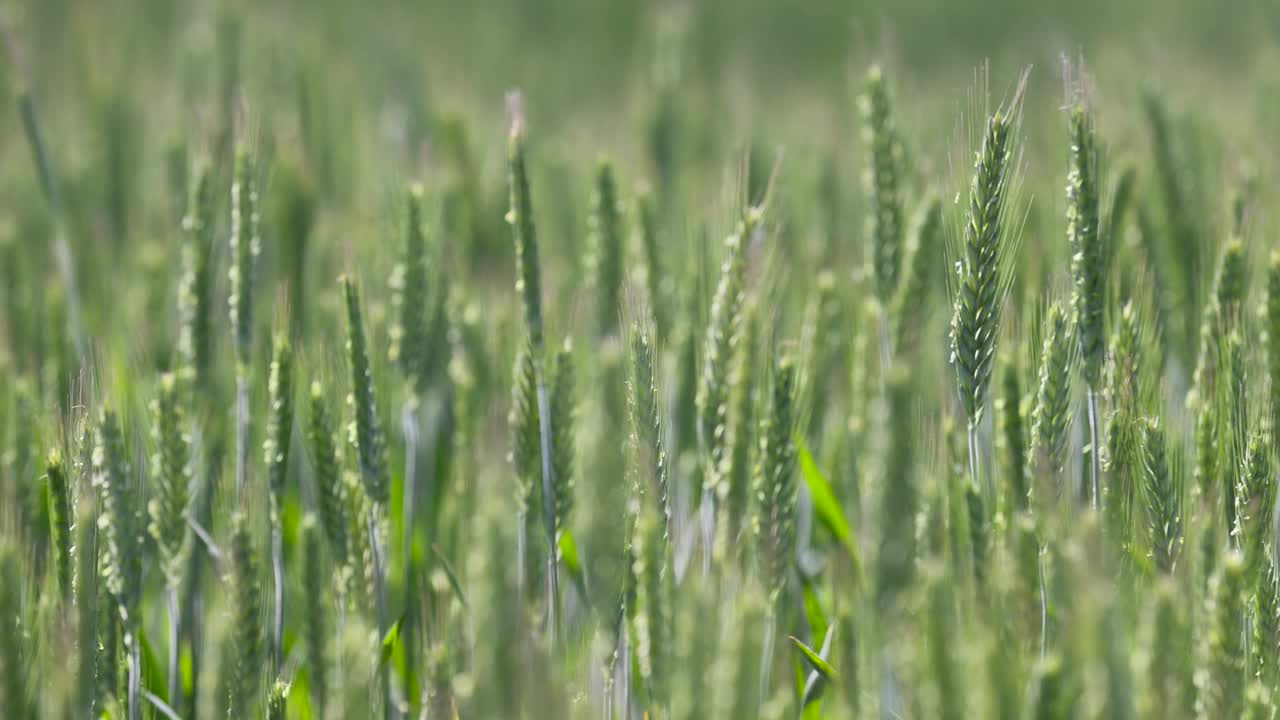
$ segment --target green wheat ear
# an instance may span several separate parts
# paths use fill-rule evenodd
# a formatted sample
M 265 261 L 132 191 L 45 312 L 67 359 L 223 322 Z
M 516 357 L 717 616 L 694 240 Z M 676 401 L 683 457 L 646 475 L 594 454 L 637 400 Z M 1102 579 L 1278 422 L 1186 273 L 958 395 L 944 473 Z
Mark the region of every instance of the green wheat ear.
M 720 491 L 727 449 L 729 386 L 728 379 L 744 301 L 745 247 L 760 225 L 762 217 L 759 208 L 749 207 L 733 234 L 725 240 L 726 255 L 712 302 L 703 348 L 702 368 L 695 396 L 698 441 L 702 449 L 705 471 L 704 491 L 711 499 L 717 497 Z
M 517 291 L 522 299 L 525 321 L 531 344 L 536 353 L 541 353 L 543 346 L 543 324 L 539 259 L 531 196 L 526 165 L 525 140 L 522 116 L 517 109 L 509 134 L 508 161 L 510 196 L 510 210 L 506 218 L 513 228 L 517 267 Z
M 591 249 L 589 257 L 588 275 L 597 293 L 597 331 L 600 337 L 616 333 L 623 287 L 625 251 L 623 239 L 622 215 L 612 164 L 602 160 L 598 166 L 589 222 Z
M 231 188 L 231 222 L 230 245 L 232 263 L 229 272 L 230 286 L 228 300 L 237 364 L 245 373 L 251 362 L 253 323 L 253 301 L 255 266 L 260 249 L 259 228 L 259 206 L 252 159 L 246 149 L 240 148 L 236 152 L 233 182 Z
M 666 538 L 666 522 L 655 507 L 646 505 L 640 509 L 637 523 L 633 573 L 635 579 L 637 611 L 632 622 L 632 633 L 642 682 L 649 695 L 648 705 L 658 709 L 666 709 L 670 701 L 670 678 L 673 666 L 672 614 L 675 610 L 669 556 L 670 548 Z
M 574 497 L 574 465 L 575 443 L 574 437 L 575 403 L 575 378 L 571 345 L 568 339 L 555 356 L 551 386 L 550 410 L 552 419 L 552 440 L 551 447 L 554 487 L 554 529 L 557 546 L 564 533 L 568 531 L 569 516 L 572 510 Z
M 1263 343 L 1267 371 L 1270 381 L 1269 388 L 1270 394 L 1271 422 L 1273 430 L 1273 440 L 1278 440 L 1276 428 L 1280 428 L 1280 251 L 1272 251 L 1267 261 L 1265 298 L 1259 313 L 1263 331 Z
M 1172 472 L 1169 464 L 1164 430 L 1153 420 L 1148 420 L 1142 425 L 1143 485 L 1150 550 L 1155 567 L 1163 574 L 1173 574 L 1182 549 L 1183 501 L 1183 490 L 1180 478 Z
M 871 151 L 865 178 L 871 209 L 868 215 L 868 234 L 871 239 L 871 274 L 875 281 L 875 293 L 884 308 L 888 308 L 898 290 L 902 259 L 903 210 L 899 184 L 903 154 L 882 70 L 878 65 L 868 71 L 865 91 L 860 103 L 864 121 L 864 140 Z
M 921 330 L 914 314 L 920 305 L 926 303 L 942 269 L 937 259 L 944 252 L 943 217 L 942 200 L 935 193 L 930 193 L 923 203 L 913 224 L 906 252 L 904 276 L 894 300 L 892 316 L 895 324 L 895 347 L 904 350 L 911 350 L 918 342 Z
M 1086 384 L 1095 390 L 1099 387 L 1105 349 L 1105 335 L 1103 317 L 1105 305 L 1106 253 L 1100 228 L 1098 160 L 1093 122 L 1085 108 L 1079 105 L 1071 111 L 1070 128 L 1070 169 L 1067 182 L 1067 233 L 1072 255 L 1071 267 L 1074 287 L 1072 299 L 1074 322 L 1079 343 L 1081 370 Z
M 1071 374 L 1074 352 L 1068 316 L 1059 302 L 1051 305 L 1044 323 L 1044 339 L 1041 353 L 1038 386 L 1034 408 L 1031 417 L 1031 454 L 1044 470 L 1061 479 L 1067 457 L 1068 434 L 1072 418 L 1070 407 L 1071 389 Z
M 1014 361 L 1005 361 L 1001 377 L 1001 394 L 995 405 L 1006 458 L 1006 464 L 1011 494 L 1015 507 L 1022 511 L 1028 509 L 1029 495 L 1027 436 L 1022 405 L 1023 398 L 1018 367 Z
M 1262 578 L 1265 564 L 1269 563 L 1274 531 L 1274 511 L 1276 503 L 1276 486 L 1270 458 L 1271 440 L 1267 431 L 1254 431 L 1249 437 L 1242 460 L 1235 497 L 1236 502 L 1235 525 L 1231 532 L 1237 537 L 1237 546 L 1242 550 L 1247 578 Z
M 347 401 L 354 411 L 354 418 L 349 427 L 349 441 L 357 453 L 361 475 L 367 495 L 377 506 L 385 506 L 388 500 L 388 483 L 383 434 L 377 408 L 358 288 L 352 279 L 343 276 L 341 283 L 345 300 L 347 320 L 347 350 L 352 389 Z
M 276 680 L 270 689 L 267 696 L 266 711 L 266 716 L 267 720 L 285 720 L 287 707 L 287 698 L 289 690 L 289 685 L 282 680 Z
M 1009 107 L 996 111 L 987 121 L 985 134 L 975 160 L 953 289 L 953 312 L 950 335 L 952 363 L 955 367 L 962 404 L 969 422 L 976 426 L 981 420 L 985 407 L 1002 315 L 1002 309 L 1011 275 L 1009 266 L 1013 243 L 1009 226 L 1010 196 L 1016 183 L 1016 159 L 1017 97 Z
M 429 345 L 432 339 L 428 334 L 428 315 L 429 309 L 427 251 L 422 207 L 424 191 L 421 185 L 413 184 L 407 192 L 404 257 L 392 278 L 393 306 L 396 311 L 396 322 L 390 327 L 388 358 L 399 365 L 417 393 L 423 393 L 429 382 L 429 370 L 427 360 L 430 355 Z
M 257 558 L 249 532 L 248 518 L 238 510 L 232 517 L 231 556 L 231 574 L 230 583 L 233 595 L 233 626 L 234 662 L 230 692 L 229 717 L 246 717 L 255 697 L 259 697 L 260 677 L 265 658 L 263 624 L 261 614 L 261 597 L 262 591 Z
M 656 379 L 656 355 L 651 326 L 643 321 L 636 321 L 631 328 L 630 376 L 628 382 L 629 413 L 632 450 L 636 457 L 635 478 L 635 492 L 640 498 L 650 492 L 655 493 L 656 504 L 662 515 L 664 533 L 669 533 L 671 518 L 671 499 L 669 495 L 668 460 L 665 451 L 664 429 Z
M 796 397 L 797 369 L 791 356 L 785 352 L 778 357 L 773 372 L 769 407 L 760 427 L 760 445 L 755 479 L 756 509 L 754 525 L 761 575 L 771 596 L 776 599 L 782 592 L 787 582 L 795 539 L 796 487 L 795 479 L 796 453 L 794 437 L 797 427 Z
M 308 683 L 312 704 L 316 709 L 316 716 L 324 719 L 329 687 L 329 636 L 328 613 L 324 599 L 334 584 L 326 577 L 323 559 L 323 538 L 316 515 L 309 513 L 302 520 L 301 527 L 303 556 L 304 620 Z
M 187 519 L 191 500 L 191 460 L 190 439 L 184 428 L 185 418 L 178 379 L 173 373 L 161 376 L 157 397 L 152 402 L 152 434 L 156 449 L 152 461 L 153 475 L 156 481 L 153 498 L 147 503 L 150 517 L 149 531 L 155 542 L 160 555 L 162 569 L 169 585 L 175 588 L 180 581 L 185 562 L 189 536 Z
M 267 471 L 274 525 L 278 519 L 287 476 L 287 463 L 291 442 L 294 411 L 293 394 L 293 355 L 290 343 L 285 336 L 278 336 L 275 341 L 268 383 L 269 413 L 268 417 L 267 438 L 264 442 L 264 461 Z
M 532 348 L 526 343 L 520 347 L 514 364 L 511 406 L 508 416 L 508 423 L 511 440 L 511 460 L 517 488 L 516 496 L 519 512 L 524 513 L 534 506 L 540 470 L 539 424 L 537 398 L 535 362 Z
M 1197 693 L 1195 707 L 1200 718 L 1240 718 L 1244 704 L 1246 677 L 1246 656 L 1244 644 L 1244 596 L 1246 585 L 1243 558 L 1237 551 L 1228 551 L 1211 581 L 1205 614 L 1209 623 L 1201 652 L 1201 661 L 1195 677 Z
M 334 426 L 329 414 L 324 387 L 317 381 L 312 383 L 310 390 L 309 415 L 306 436 L 316 487 L 316 503 L 321 523 L 336 565 L 343 567 L 348 563 L 348 536 L 347 529 L 350 523 L 346 513 L 347 504 L 336 443 Z
M 72 578 L 70 497 L 65 464 L 61 452 L 53 451 L 49 455 L 46 465 L 46 476 L 50 530 L 50 549 L 52 570 L 58 597 L 63 604 L 72 600 Z
M 106 589 L 119 607 L 122 622 L 127 626 L 137 620 L 136 610 L 141 591 L 141 545 L 139 535 L 139 520 L 135 502 L 136 494 L 133 487 L 119 420 L 114 412 L 103 409 L 96 427 L 93 457 L 93 486 L 98 489 L 103 509 L 103 534 L 105 538 L 104 568 L 103 573 Z
M 180 320 L 178 352 L 182 360 L 181 376 L 184 381 L 207 383 L 212 353 L 211 315 L 210 310 L 212 291 L 211 254 L 213 250 L 213 190 L 208 169 L 202 167 L 197 174 L 187 212 L 182 221 L 184 240 L 182 247 L 182 275 L 180 280 L 177 301 Z

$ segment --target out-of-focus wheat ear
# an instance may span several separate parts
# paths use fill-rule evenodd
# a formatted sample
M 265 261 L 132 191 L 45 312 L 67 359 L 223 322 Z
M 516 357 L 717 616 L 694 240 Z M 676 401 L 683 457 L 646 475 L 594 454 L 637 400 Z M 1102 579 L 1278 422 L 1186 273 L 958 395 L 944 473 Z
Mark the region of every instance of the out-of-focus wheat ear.
M 264 461 L 267 470 L 269 494 L 269 524 L 271 536 L 271 556 L 274 586 L 274 603 L 272 646 L 272 657 L 277 671 L 283 663 L 285 585 L 283 535 L 283 506 L 294 417 L 293 363 L 291 346 L 286 336 L 280 335 L 275 339 L 268 383 L 268 397 L 269 407 L 267 437 L 264 443 Z
M 290 687 L 284 680 L 276 680 L 272 685 L 267 695 L 266 706 L 266 716 L 267 720 L 285 720 L 287 708 L 287 699 Z
M 576 412 L 575 389 L 575 377 L 571 342 L 567 339 L 557 354 L 554 361 L 551 386 L 552 441 L 552 458 L 554 485 L 554 539 L 557 546 L 552 552 L 558 556 L 560 539 L 569 529 L 569 520 L 574 502 L 574 477 L 575 435 L 574 427 Z
M 1268 379 L 1270 418 L 1273 442 L 1280 440 L 1280 251 L 1272 251 L 1268 258 L 1266 269 L 1266 280 L 1264 300 L 1259 310 L 1259 318 L 1262 330 L 1264 354 Z
M 669 333 L 671 329 L 667 307 L 667 292 L 663 285 L 664 270 L 657 214 L 652 196 L 647 192 L 641 190 L 634 202 L 634 216 L 635 234 L 641 250 L 644 261 L 644 286 L 647 291 L 647 302 L 657 334 Z
M 191 499 L 191 437 L 185 426 L 185 416 L 181 396 L 186 385 L 180 386 L 178 377 L 172 373 L 161 375 L 157 396 L 152 402 L 152 435 L 156 450 L 152 460 L 152 471 L 155 481 L 152 497 L 147 506 L 150 521 L 148 529 L 155 542 L 165 580 L 169 619 L 169 703 L 181 707 L 181 690 L 179 637 L 181 620 L 178 594 L 186 567 L 192 533 L 188 524 Z
M 761 577 L 771 598 L 776 602 L 785 589 L 791 568 L 795 540 L 796 486 L 795 480 L 796 452 L 794 437 L 796 422 L 795 394 L 798 378 L 794 359 L 784 350 L 778 357 L 773 368 L 768 410 L 761 423 L 759 452 L 755 479 L 756 513 L 754 524 Z
M 130 720 L 140 717 L 142 701 L 141 695 L 140 638 L 141 618 L 137 610 L 142 594 L 141 580 L 142 572 L 142 521 L 137 488 L 128 463 L 123 433 L 116 413 L 104 409 L 100 415 L 95 434 L 93 485 L 98 488 L 103 507 L 104 520 L 99 520 L 106 539 L 105 569 L 103 573 L 106 589 L 116 603 L 123 632 L 124 647 L 129 656 L 127 690 Z
M 249 446 L 251 414 L 249 409 L 254 315 L 253 299 L 257 257 L 260 249 L 259 230 L 259 206 L 254 174 L 254 163 L 247 149 L 242 147 L 236 151 L 231 192 L 230 251 L 231 263 L 228 273 L 229 283 L 228 302 L 236 363 L 236 497 L 243 498 L 248 480 Z
M 506 217 L 513 230 L 517 267 L 517 290 L 522 300 L 526 330 L 536 355 L 540 355 L 543 348 L 543 322 L 539 257 L 526 161 L 524 116 L 521 98 L 517 92 L 508 95 L 508 107 L 511 114 L 508 145 L 508 163 L 510 198 L 510 209 Z
M 625 254 L 622 214 L 612 165 L 605 159 L 598 164 L 589 220 L 590 252 L 588 256 L 588 275 L 596 293 L 596 330 L 600 337 L 616 334 L 624 280 Z
M 180 583 L 185 563 L 190 533 L 188 522 L 192 479 L 190 437 L 185 426 L 186 420 L 178 377 L 170 372 L 160 377 L 156 398 L 152 402 L 152 437 L 156 449 L 152 459 L 153 495 L 147 506 L 150 520 L 148 530 L 155 541 L 167 585 L 176 586 Z
M 310 387 L 309 412 L 306 437 L 316 488 L 316 503 L 320 522 L 329 545 L 335 565 L 344 569 L 348 563 L 348 537 L 347 530 L 349 523 L 346 513 L 345 489 L 343 484 L 333 422 L 330 418 L 324 386 L 318 381 L 314 381 Z
M 912 412 L 911 385 L 904 368 L 897 368 L 888 377 L 886 387 L 888 422 L 887 444 L 882 464 L 885 474 L 879 513 L 880 538 L 876 558 L 876 602 L 881 611 L 892 615 L 899 611 L 898 602 L 915 577 L 917 544 L 914 525 L 919 493 L 909 459 L 916 450 L 914 429 L 919 418 Z
M 1023 412 L 1023 397 L 1019 369 L 1013 360 L 1009 359 L 1004 364 L 1001 376 L 1001 392 L 995 404 L 1006 461 L 1006 473 L 1009 495 L 1013 502 L 1011 507 L 1021 510 L 1029 509 L 1030 490 L 1028 476 L 1027 432 Z
M 1276 683 L 1280 676 L 1280 586 L 1277 579 L 1278 574 L 1272 549 L 1266 547 L 1264 564 L 1259 575 L 1255 578 L 1252 647 L 1257 676 L 1269 687 L 1277 687 Z
M 530 508 L 535 507 L 538 499 L 541 454 L 536 372 L 533 350 L 527 341 L 520 345 L 514 365 L 511 404 L 508 416 L 512 470 L 516 483 L 517 527 L 517 587 L 523 592 L 526 575 L 528 516 Z
M 726 456 L 727 468 L 725 482 L 722 486 L 726 494 L 723 513 L 727 520 L 725 528 L 717 528 L 725 542 L 719 545 L 740 540 L 748 523 L 751 502 L 752 464 L 757 442 L 756 398 L 758 386 L 757 343 L 761 323 L 759 310 L 755 302 L 748 302 L 744 307 L 735 344 L 735 353 L 729 373 L 728 450 Z
M 661 514 L 664 536 L 670 540 L 671 502 L 668 485 L 669 461 L 665 452 L 665 437 L 656 378 L 656 352 L 654 330 L 648 319 L 634 321 L 631 328 L 630 353 L 629 403 L 633 450 L 637 462 L 636 472 L 637 494 L 641 497 L 653 492 L 655 500 L 653 504 Z
M 58 601 L 65 604 L 72 601 L 72 556 L 70 497 L 65 464 L 61 453 L 56 450 L 50 453 L 46 465 L 46 483 L 50 529 L 50 560 Z
M 331 629 L 328 622 L 329 611 L 324 600 L 329 594 L 333 586 L 325 572 L 322 531 L 316 515 L 309 513 L 303 517 L 301 526 L 303 557 L 303 599 L 306 651 L 306 664 L 311 703 L 315 710 L 315 716 L 322 719 L 326 717 L 325 711 L 329 692 L 329 645 Z
M 29 664 L 34 660 L 29 654 L 24 640 L 32 631 L 24 614 L 21 593 L 26 580 L 26 571 L 20 563 L 18 552 L 10 543 L 9 539 L 0 540 L 0 576 L 6 579 L 0 590 L 0 709 L 5 717 L 20 718 L 35 717 L 28 685 L 28 678 L 32 669 Z
M 673 668 L 673 641 L 672 634 L 673 592 L 669 559 L 669 545 L 665 538 L 665 523 L 656 507 L 647 505 L 640 510 L 633 555 L 637 610 L 632 623 L 635 654 L 638 660 L 641 681 L 648 694 L 647 701 L 641 704 L 653 709 L 649 713 L 665 717 L 670 704 L 670 675 Z
M 231 194 L 230 250 L 231 264 L 228 277 L 230 282 L 228 301 L 235 353 L 239 372 L 246 372 L 251 361 L 253 326 L 253 297 L 257 257 L 260 251 L 259 224 L 259 200 L 256 187 L 254 162 L 247 148 L 240 147 L 236 152 Z
M 1192 381 L 1192 386 L 1186 401 L 1189 410 L 1202 409 L 1212 405 L 1218 376 L 1224 361 L 1221 350 L 1228 331 L 1238 326 L 1239 317 L 1247 288 L 1247 251 L 1242 239 L 1232 238 L 1224 245 L 1218 267 L 1214 294 L 1203 309 L 1199 337 L 1199 353 Z
M 401 368 L 415 393 L 423 394 L 429 383 L 428 369 L 426 359 L 430 356 L 427 314 L 429 310 L 427 247 L 423 214 L 424 191 L 421 184 L 412 184 L 406 194 L 405 246 L 403 258 L 392 277 L 392 304 L 395 311 L 389 333 L 388 359 Z
M 710 315 L 704 338 L 702 364 L 695 397 L 698 443 L 701 450 L 703 477 L 703 545 L 711 546 L 714 536 L 714 518 L 716 499 L 721 496 L 728 445 L 727 441 L 729 402 L 729 371 L 734 352 L 745 294 L 746 244 L 750 242 L 762 222 L 762 209 L 755 207 L 748 207 L 736 229 L 725 241 L 725 255 L 710 309 Z M 711 551 L 707 546 L 703 571 L 709 570 Z
M 1145 500 L 1147 527 L 1152 561 L 1159 572 L 1168 575 L 1173 573 L 1182 550 L 1183 504 L 1183 492 L 1182 483 L 1169 464 L 1165 432 L 1156 420 L 1148 420 L 1143 423 L 1142 447 L 1143 461 L 1143 496 Z
M 905 261 L 905 273 L 893 301 L 893 310 L 892 314 L 895 332 L 895 347 L 901 353 L 913 348 L 919 339 L 921 328 L 916 316 L 922 306 L 929 306 L 933 286 L 942 275 L 943 269 L 938 260 L 944 253 L 943 213 L 942 200 L 932 191 L 923 202 L 915 220 L 907 243 Z
M 178 373 L 181 380 L 202 386 L 208 382 L 213 348 L 211 307 L 213 286 L 213 276 L 211 270 L 213 246 L 213 190 L 209 169 L 203 165 L 197 172 L 187 210 L 182 222 L 183 237 L 182 252 L 182 274 L 179 281 L 177 305 L 180 320 L 177 344 L 181 363 Z
M 388 500 L 388 483 L 383 434 L 374 391 L 374 385 L 367 347 L 365 329 L 358 287 L 350 277 L 345 276 L 340 279 L 345 301 L 347 324 L 347 357 L 351 380 L 351 391 L 347 401 L 353 412 L 353 420 L 349 426 L 348 439 L 357 454 L 361 480 L 370 499 L 379 506 L 385 506 Z
M 1044 336 L 1040 360 L 1038 387 L 1031 417 L 1031 453 L 1042 473 L 1050 474 L 1059 484 L 1058 491 L 1062 491 L 1061 483 L 1066 481 L 1064 474 L 1067 458 L 1068 434 L 1072 420 L 1071 406 L 1071 375 L 1075 346 L 1070 330 L 1070 320 L 1059 302 L 1054 302 L 1050 307 L 1044 322 Z
M 1246 584 L 1243 558 L 1238 551 L 1228 550 L 1211 580 L 1204 617 L 1207 623 L 1195 680 L 1197 690 L 1196 709 L 1199 718 L 1233 718 L 1241 716 L 1244 706 L 1246 680 L 1245 623 L 1245 598 Z
M 232 517 L 230 579 L 232 606 L 234 655 L 229 697 L 229 717 L 248 717 L 260 693 L 260 679 L 265 658 L 261 606 L 262 589 L 257 555 L 250 535 L 249 520 L 243 512 L 237 511 Z
M 76 699 L 77 715 L 81 710 L 89 717 L 98 717 L 94 710 L 97 697 L 97 680 L 96 676 L 98 641 L 98 598 L 99 594 L 97 514 L 95 498 L 93 492 L 81 491 L 76 498 L 75 537 L 75 553 L 76 571 L 74 585 L 76 609 L 78 662 L 77 667 L 78 686 Z
M 869 151 L 865 182 L 871 205 L 867 222 L 871 245 L 870 263 L 876 297 L 886 313 L 898 289 L 902 262 L 903 210 L 900 185 L 902 150 L 882 69 L 875 65 L 868 71 L 864 93 L 859 102 L 864 122 L 864 142 Z
M 1080 699 L 1080 691 L 1072 685 L 1072 679 L 1065 667 L 1062 659 L 1056 652 L 1040 657 L 1033 670 L 1028 717 L 1037 720 L 1065 720 L 1076 717 L 1076 712 Z
M 1236 506 L 1235 521 L 1232 532 L 1236 539 L 1236 546 L 1241 550 L 1245 565 L 1244 572 L 1250 583 L 1256 583 L 1263 575 L 1265 565 L 1271 561 L 1270 550 L 1273 545 L 1276 498 L 1276 484 L 1270 458 L 1271 446 L 1270 431 L 1263 429 L 1252 431 L 1243 454 L 1235 497 Z

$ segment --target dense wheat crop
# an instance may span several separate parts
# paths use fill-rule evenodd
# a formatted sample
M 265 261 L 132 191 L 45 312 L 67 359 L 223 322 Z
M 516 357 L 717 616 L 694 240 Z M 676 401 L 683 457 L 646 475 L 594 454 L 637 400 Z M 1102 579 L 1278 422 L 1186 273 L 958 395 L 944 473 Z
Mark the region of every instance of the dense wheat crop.
M 1276 533 L 1280 430 L 1280 214 L 1275 138 L 1280 137 L 1280 17 L 1263 4 L 978 2 L 484 0 L 434 3 L 27 0 L 0 7 L 0 718 L 576 719 L 1129 718 L 1275 719 L 1280 713 L 1280 580 Z

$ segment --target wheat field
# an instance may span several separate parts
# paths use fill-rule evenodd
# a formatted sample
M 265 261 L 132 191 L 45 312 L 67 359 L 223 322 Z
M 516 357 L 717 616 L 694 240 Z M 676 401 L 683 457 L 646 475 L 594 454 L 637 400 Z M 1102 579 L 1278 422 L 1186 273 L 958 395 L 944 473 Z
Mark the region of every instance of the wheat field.
M 1280 461 L 1280 253 L 1274 144 L 1280 125 L 1280 15 L 1266 3 L 1011 3 L 563 0 L 412 3 L 27 0 L 0 4 L 0 718 L 546 720 L 1175 718 L 1275 720 L 1280 714 L 1280 606 L 1276 479 Z

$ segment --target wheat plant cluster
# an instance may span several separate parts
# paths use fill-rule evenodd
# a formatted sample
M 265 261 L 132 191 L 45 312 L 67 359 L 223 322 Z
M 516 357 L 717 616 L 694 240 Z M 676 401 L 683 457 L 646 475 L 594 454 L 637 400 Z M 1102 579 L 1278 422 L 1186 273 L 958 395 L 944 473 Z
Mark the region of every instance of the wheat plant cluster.
M 858 59 L 838 91 L 810 97 L 823 111 L 702 94 L 691 85 L 715 67 L 708 34 L 675 5 L 641 26 L 646 69 L 625 107 L 561 106 L 532 79 L 495 94 L 428 93 L 411 57 L 392 61 L 338 3 L 316 3 L 362 52 L 327 56 L 317 26 L 247 4 L 121 2 L 122 16 L 53 0 L 0 15 L 0 562 L 0 718 L 385 720 L 1019 718 L 1275 719 L 1280 713 L 1280 599 L 1276 514 L 1280 439 L 1280 266 L 1265 153 L 1218 105 L 1148 83 L 1100 93 L 1114 61 L 1092 66 L 1083 50 L 1040 64 L 970 60 L 967 84 L 921 99 L 921 83 L 890 50 Z M 525 50 L 546 59 L 554 31 L 524 15 Z M 824 131 L 778 122 L 790 113 L 840 119 Z M 537 62 L 508 77 L 537 78 Z

